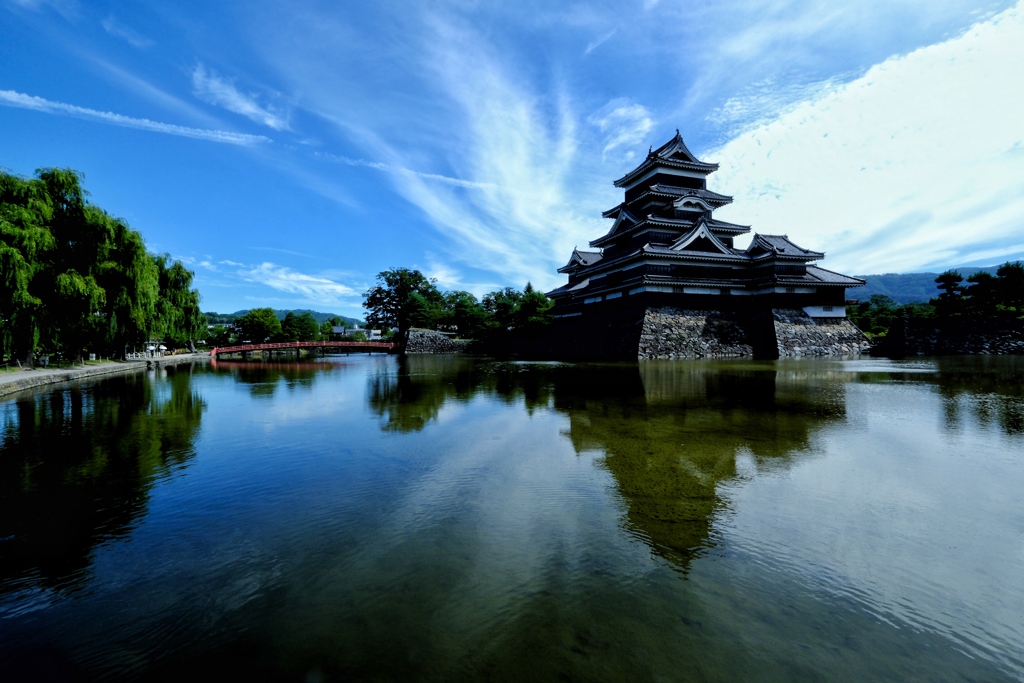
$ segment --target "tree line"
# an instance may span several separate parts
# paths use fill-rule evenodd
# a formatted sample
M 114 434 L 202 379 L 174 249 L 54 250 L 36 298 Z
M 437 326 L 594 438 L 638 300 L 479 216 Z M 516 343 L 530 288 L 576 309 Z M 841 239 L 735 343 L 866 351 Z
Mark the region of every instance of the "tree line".
M 205 332 L 206 322 L 199 306 L 200 293 L 192 287 L 194 273 L 167 255 L 147 252 L 141 233 L 87 201 L 81 174 L 71 169 L 43 168 L 32 179 L 0 172 L 0 354 L 30 366 L 35 352 L 56 353 L 78 361 L 86 350 L 112 357 L 141 346 L 149 339 L 160 339 L 176 347 L 191 346 Z
M 983 271 L 977 272 L 965 279 L 957 270 L 947 270 L 934 279 L 940 294 L 925 303 L 912 303 L 900 306 L 889 296 L 874 293 L 867 301 L 848 307 L 847 316 L 864 331 L 873 335 L 885 335 L 896 317 L 947 320 L 966 319 L 978 321 L 1003 322 L 1024 318 L 1024 264 L 1007 262 L 998 268 L 995 275 Z
M 514 334 L 535 334 L 544 329 L 550 321 L 553 301 L 527 283 L 522 291 L 507 287 L 488 293 L 480 300 L 467 291 L 457 290 L 442 292 L 436 285 L 436 280 L 428 278 L 418 270 L 403 268 L 395 268 L 378 273 L 375 285 L 364 294 L 364 307 L 367 311 L 366 322 L 368 327 L 395 330 L 400 339 L 412 327 L 453 331 L 461 338 L 483 340 Z
M 339 316 L 334 316 L 319 324 L 312 312 L 308 311 L 298 314 L 289 310 L 283 319 L 278 318 L 276 311 L 271 307 L 254 308 L 240 316 L 234 316 L 230 325 L 216 325 L 208 332 L 207 339 L 208 345 L 212 347 L 222 347 L 242 343 L 252 343 L 310 341 L 318 341 L 332 338 L 333 326 L 344 326 L 347 320 Z M 365 341 L 365 332 L 358 331 L 349 336 L 353 340 Z

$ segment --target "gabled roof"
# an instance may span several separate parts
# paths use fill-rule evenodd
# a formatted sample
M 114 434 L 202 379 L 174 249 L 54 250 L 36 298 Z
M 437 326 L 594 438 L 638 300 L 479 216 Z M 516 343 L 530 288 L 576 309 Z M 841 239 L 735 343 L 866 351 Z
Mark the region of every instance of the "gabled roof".
M 568 262 L 565 266 L 558 269 L 558 272 L 565 273 L 571 272 L 581 267 L 589 266 L 599 261 L 603 258 L 603 254 L 599 252 L 581 251 L 575 248 Z
M 710 252 L 717 251 L 723 254 L 733 255 L 734 251 L 721 242 L 709 228 L 706 219 L 699 219 L 696 224 L 695 229 L 672 244 L 670 248 L 675 251 L 693 251 Z
M 651 192 L 677 197 L 695 196 L 701 198 L 710 203 L 723 205 L 733 202 L 733 197 L 717 193 L 710 190 L 680 187 L 670 185 L 662 183 L 658 183 L 650 186 Z
M 683 141 L 682 137 L 677 129 L 675 137 L 657 149 L 650 152 L 644 161 L 634 170 L 614 182 L 615 187 L 625 187 L 652 168 L 660 166 L 696 171 L 705 174 L 710 173 L 718 169 L 718 164 L 702 162 L 688 149 Z
M 644 221 L 635 217 L 628 209 L 621 208 L 616 217 L 615 221 L 607 233 L 601 237 L 589 242 L 590 247 L 594 247 L 609 240 L 614 236 L 628 231 Z
M 720 232 L 729 233 L 734 235 L 743 234 L 749 231 L 750 227 L 718 220 L 713 218 L 709 219 L 704 219 L 701 216 L 700 220 L 705 220 L 709 228 L 716 232 Z M 688 229 L 696 225 L 693 219 L 677 219 L 652 216 L 649 216 L 642 222 L 654 225 L 661 225 L 674 227 L 678 229 Z
M 756 233 L 746 251 L 751 257 L 765 256 L 769 255 L 807 261 L 823 258 L 825 254 L 804 249 L 790 241 L 786 235 L 762 235 Z

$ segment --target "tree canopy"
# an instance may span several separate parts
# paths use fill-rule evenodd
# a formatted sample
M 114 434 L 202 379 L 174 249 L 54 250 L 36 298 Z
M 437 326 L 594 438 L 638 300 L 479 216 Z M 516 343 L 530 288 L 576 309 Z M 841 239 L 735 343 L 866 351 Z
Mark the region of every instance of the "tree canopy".
M 516 333 L 538 332 L 550 322 L 550 311 L 554 303 L 529 283 L 522 291 L 507 287 L 486 294 L 481 301 L 468 291 L 455 290 L 441 293 L 434 282 L 417 270 L 397 268 L 378 273 L 376 285 L 365 293 L 364 308 L 368 311 L 367 326 L 389 329 L 396 328 L 400 336 L 413 327 L 445 330 L 457 333 L 460 337 L 480 339 Z
M 0 172 L 0 352 L 30 366 L 35 352 L 59 352 L 77 360 L 86 349 L 106 355 L 119 355 L 129 348 L 140 346 L 153 334 L 176 345 L 190 344 L 207 325 L 199 309 L 199 292 L 191 287 L 193 274 L 179 262 L 147 253 L 141 234 L 86 200 L 87 193 L 81 186 L 81 174 L 70 169 L 37 169 L 35 178 L 28 179 Z

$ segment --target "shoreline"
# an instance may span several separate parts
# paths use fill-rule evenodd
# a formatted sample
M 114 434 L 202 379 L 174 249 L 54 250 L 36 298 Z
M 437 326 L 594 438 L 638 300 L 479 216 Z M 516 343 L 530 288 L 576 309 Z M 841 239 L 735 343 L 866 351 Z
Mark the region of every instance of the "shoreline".
M 175 365 L 187 362 L 209 362 L 210 358 L 208 352 L 199 352 L 192 354 L 183 354 L 152 359 L 121 361 L 110 361 L 99 365 L 68 368 L 37 368 L 30 370 L 12 370 L 0 373 L 0 400 L 22 391 L 58 383 L 69 382 L 105 375 L 122 374 L 144 370 L 152 366 Z

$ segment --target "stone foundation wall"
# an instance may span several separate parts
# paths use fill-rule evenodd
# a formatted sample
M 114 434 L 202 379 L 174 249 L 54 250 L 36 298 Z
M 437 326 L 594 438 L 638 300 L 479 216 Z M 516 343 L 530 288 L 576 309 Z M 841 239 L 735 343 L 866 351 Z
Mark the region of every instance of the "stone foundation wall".
M 667 308 L 646 308 L 636 356 L 640 359 L 712 358 L 753 356 L 754 350 L 747 329 L 735 315 L 720 311 L 702 310 L 687 310 Z
M 846 318 L 811 318 L 801 309 L 773 309 L 772 314 L 779 357 L 854 355 L 867 351 L 871 345 L 865 334 Z
M 897 319 L 893 323 L 886 338 L 879 343 L 877 352 L 881 355 L 903 356 L 908 355 L 946 355 L 995 354 L 1024 355 L 1024 322 L 1008 321 L 1002 324 L 983 320 L 961 319 L 946 321 Z
M 413 329 L 407 332 L 403 347 L 405 354 L 432 354 L 457 353 L 465 351 L 471 342 L 467 341 L 456 341 L 437 331 Z

